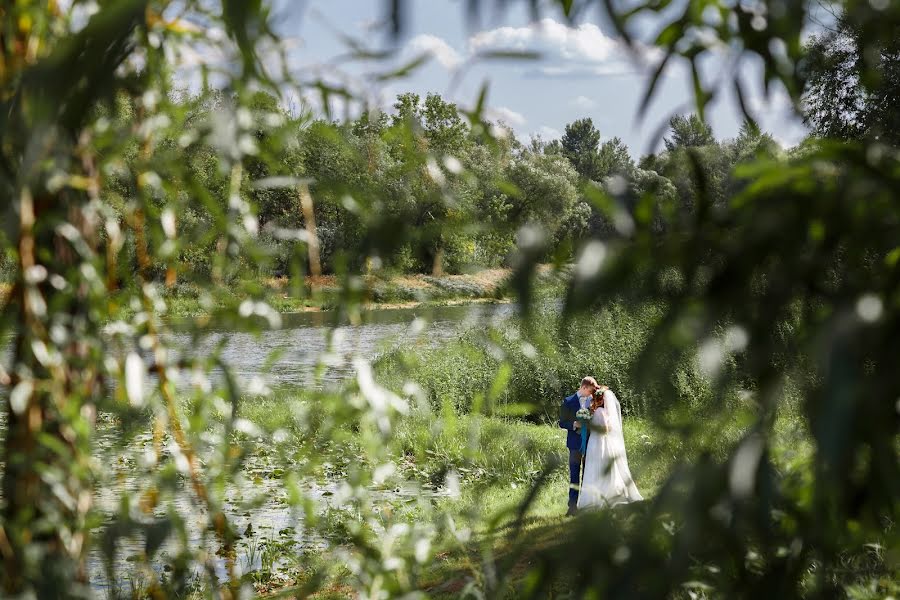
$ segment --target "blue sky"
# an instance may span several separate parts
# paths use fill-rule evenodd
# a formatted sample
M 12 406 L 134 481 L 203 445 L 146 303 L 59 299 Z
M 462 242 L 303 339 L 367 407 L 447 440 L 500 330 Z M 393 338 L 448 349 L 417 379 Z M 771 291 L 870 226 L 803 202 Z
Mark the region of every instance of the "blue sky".
M 676 67 L 664 80 L 646 117 L 640 122 L 636 114 L 647 80 L 646 69 L 633 61 L 598 13 L 589 13 L 575 26 L 568 26 L 560 14 L 549 9 L 538 23 L 533 23 L 523 3 L 514 3 L 501 14 L 483 15 L 477 24 L 466 19 L 465 3 L 451 0 L 410 0 L 406 30 L 399 40 L 393 40 L 384 32 L 384 3 L 378 0 L 281 0 L 276 2 L 274 23 L 288 45 L 291 69 L 299 79 L 322 78 L 363 92 L 373 105 L 389 107 L 395 94 L 409 90 L 419 93 L 437 92 L 466 108 L 473 104 L 483 83 L 488 83 L 491 116 L 507 123 L 524 142 L 537 133 L 547 140 L 560 136 L 565 124 L 582 117 L 591 117 L 604 138 L 621 137 L 636 156 L 649 151 L 654 133 L 672 112 L 690 112 L 689 82 L 683 69 Z M 751 103 L 761 123 L 783 145 L 793 145 L 805 135 L 804 125 L 791 115 L 786 97 L 777 90 L 766 100 L 759 89 L 753 89 Z M 707 115 L 717 137 L 728 138 L 736 135 L 742 118 L 732 96 L 724 94 Z M 385 63 L 345 61 L 348 50 L 345 35 L 372 49 L 394 49 L 394 56 Z M 378 83 L 372 76 L 427 52 L 431 59 L 405 79 Z M 540 60 L 472 60 L 481 53 L 503 49 L 538 51 Z M 340 115 L 357 113 L 361 107 L 331 104 Z M 751 64 L 743 67 L 748 80 L 758 79 L 757 69 Z M 711 75 L 723 67 L 711 60 L 706 71 Z

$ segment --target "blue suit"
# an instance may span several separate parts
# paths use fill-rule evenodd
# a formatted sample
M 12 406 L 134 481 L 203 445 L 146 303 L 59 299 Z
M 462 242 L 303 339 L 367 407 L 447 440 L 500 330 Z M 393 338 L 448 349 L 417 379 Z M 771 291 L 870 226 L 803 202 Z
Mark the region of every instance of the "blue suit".
M 568 503 L 572 508 L 577 502 L 580 484 L 582 456 L 581 449 L 581 432 L 574 427 L 576 413 L 582 407 L 577 393 L 564 399 L 560 409 L 559 427 L 568 431 L 566 445 L 569 451 L 570 488 L 569 487 Z

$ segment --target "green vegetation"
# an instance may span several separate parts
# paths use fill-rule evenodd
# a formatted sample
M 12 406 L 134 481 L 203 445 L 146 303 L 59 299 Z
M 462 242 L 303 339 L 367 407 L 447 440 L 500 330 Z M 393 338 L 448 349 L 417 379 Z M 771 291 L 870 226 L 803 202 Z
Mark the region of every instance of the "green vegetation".
M 760 407 L 750 393 L 735 387 L 725 394 L 731 398 L 726 411 L 712 411 L 714 382 L 694 366 L 674 375 L 675 396 L 647 396 L 648 390 L 633 378 L 635 358 L 649 341 L 663 307 L 631 306 L 621 301 L 591 315 L 580 316 L 567 326 L 570 339 L 551 341 L 539 350 L 544 361 L 521 361 L 530 351 L 512 321 L 493 328 L 468 330 L 434 348 L 399 349 L 382 357 L 374 366 L 379 381 L 410 399 L 411 412 L 396 422 L 388 456 L 402 474 L 428 488 L 458 489 L 458 495 L 435 499 L 435 506 L 472 534 L 462 540 L 448 532 L 434 540 L 439 544 L 435 561 L 419 574 L 420 586 L 439 597 L 453 597 L 468 585 L 482 585 L 491 568 L 506 573 L 496 592 L 514 597 L 528 587 L 527 570 L 545 554 L 564 553 L 571 542 L 566 529 L 594 527 L 589 523 L 567 521 L 562 517 L 567 479 L 563 438 L 553 419 L 561 397 L 577 385 L 583 366 L 602 365 L 596 372 L 602 381 L 614 381 L 626 411 L 626 440 L 630 463 L 643 493 L 649 498 L 688 493 L 690 487 L 673 492 L 670 475 L 708 461 L 728 461 L 730 449 L 753 431 Z M 801 413 L 798 385 L 786 381 L 772 430 L 771 463 L 786 481 L 804 482 L 814 455 L 814 440 Z M 871 549 L 888 547 L 890 529 L 866 544 L 844 548 L 844 561 L 858 566 L 832 576 L 846 589 L 871 589 L 874 594 L 896 592 L 891 580 L 896 573 L 885 553 Z M 244 415 L 271 431 L 292 429 L 297 440 L 308 440 L 309 432 L 296 417 L 317 401 L 300 391 L 286 389 L 274 397 L 249 402 Z M 628 514 L 642 514 L 645 509 L 625 508 L 613 512 L 608 526 L 618 540 L 626 539 L 637 522 Z M 551 312 L 529 320 L 532 341 L 559 331 L 558 313 Z M 335 539 L 345 543 L 355 537 L 345 529 L 348 512 L 332 510 L 326 517 Z M 340 456 L 366 456 L 349 436 L 330 449 L 331 462 L 340 463 Z M 413 522 L 425 518 L 421 507 L 400 504 L 390 508 Z M 674 514 L 658 525 L 665 539 L 687 524 Z M 575 593 L 563 576 L 552 585 L 555 593 Z M 710 574 L 697 566 L 695 585 L 708 580 Z M 560 381 L 559 390 L 538 385 L 547 381 Z M 729 368 L 739 371 L 739 364 L 732 359 Z M 580 347 L 571 340 L 587 340 Z
M 98 570 L 107 575 L 110 596 L 240 598 L 246 589 L 367 598 L 468 595 L 477 597 L 878 598 L 898 594 L 900 462 L 896 341 L 900 336 L 900 238 L 897 80 L 900 4 L 865 0 L 831 1 L 833 31 L 807 37 L 821 3 L 711 1 L 606 3 L 598 10 L 622 43 L 655 62 L 639 112 L 643 117 L 673 65 L 687 68 L 694 114 L 670 116 L 663 152 L 635 159 L 583 118 L 568 125 L 562 139 L 521 144 L 486 116 L 488 85 L 464 108 L 435 95 L 400 94 L 390 115 L 371 110 L 368 95 L 322 74 L 294 71 L 263 0 L 120 0 L 109 2 L 34 0 L 0 6 L 0 248 L 3 261 L 2 476 L 0 511 L 0 595 L 18 598 L 94 598 Z M 372 300 L 406 302 L 424 285 L 441 300 L 485 295 L 476 272 L 508 266 L 503 292 L 518 300 L 518 320 L 480 326 L 441 346 L 421 346 L 353 360 L 354 375 L 341 386 L 276 392 L 228 367 L 222 329 L 266 335 L 282 310 L 328 305 L 350 320 Z M 563 521 L 556 499 L 562 490 L 554 406 L 585 372 L 594 372 L 622 394 L 634 471 L 649 501 Z M 778 149 L 754 122 L 752 90 L 782 90 L 814 133 L 794 150 Z M 347 56 L 376 83 L 394 84 L 425 61 L 349 39 Z M 706 121 L 707 107 L 731 89 L 747 122 L 735 140 L 716 140 Z M 385 1 L 389 40 L 401 39 L 413 2 Z M 570 20 L 594 13 L 583 0 L 530 3 L 537 15 L 551 7 Z M 287 97 L 319 94 L 325 118 L 286 109 Z M 184 352 L 173 351 L 172 315 L 202 313 L 179 330 Z M 472 56 L 472 61 L 529 59 L 528 51 Z M 274 530 L 251 522 L 264 514 L 295 520 Z M 328 112 L 335 97 L 355 112 L 341 121 Z M 504 0 L 463 2 L 472 17 Z M 323 371 L 334 355 L 318 355 Z
M 356 277 L 349 281 L 330 276 L 307 278 L 300 290 L 292 289 L 289 278 L 240 281 L 211 293 L 193 283 L 179 283 L 167 291 L 167 314 L 172 318 L 199 317 L 217 314 L 239 305 L 248 298 L 261 298 L 279 313 L 301 312 L 339 309 L 344 302 L 349 289 L 361 305 L 369 309 L 382 307 L 391 308 L 422 305 L 434 306 L 480 302 L 499 302 L 512 300 L 508 282 L 511 271 L 507 269 L 491 269 L 474 273 L 436 277 L 428 275 L 405 275 Z M 536 291 L 542 295 L 558 291 L 559 284 L 549 272 L 537 280 Z
M 277 96 L 260 90 L 243 99 L 213 89 L 195 97 L 173 90 L 169 81 L 165 109 L 178 115 L 181 124 L 209 134 L 188 139 L 177 126 L 163 130 L 151 148 L 134 139 L 126 142 L 114 173 L 104 181 L 106 218 L 119 222 L 125 241 L 111 286 L 127 286 L 133 272 L 142 267 L 150 280 L 165 284 L 170 296 L 187 307 L 204 289 L 223 295 L 216 303 L 224 303 L 237 285 L 253 296 L 253 281 L 293 278 L 295 299 L 284 308 L 321 305 L 321 300 L 305 301 L 315 283 L 303 280 L 304 275 L 336 274 L 344 287 L 351 273 L 368 273 L 372 282 L 405 274 L 430 273 L 436 277 L 511 266 L 518 232 L 526 225 L 541 228 L 555 242 L 543 252 L 543 259 L 571 261 L 573 249 L 585 238 L 620 238 L 622 219 L 612 219 L 599 187 L 627 212 L 635 211 L 637 199 L 653 197 L 660 229 L 676 215 L 678 206 L 690 213 L 697 197 L 687 150 L 701 149 L 715 196 L 724 200 L 735 186 L 734 167 L 763 153 L 773 158 L 781 152 L 770 138 L 748 123 L 737 139 L 718 142 L 698 117 L 673 117 L 665 153 L 642 157 L 639 168 L 620 139 L 602 140 L 589 117 L 569 124 L 561 140 L 535 140 L 526 147 L 504 125 L 483 121 L 474 126 L 457 106 L 432 93 L 423 100 L 412 92 L 398 96 L 394 115 L 366 113 L 348 124 L 316 119 L 307 112 L 291 113 L 280 106 Z M 179 210 L 166 209 L 157 199 L 148 205 L 146 218 L 158 220 L 170 241 L 150 241 L 143 267 L 125 221 L 140 191 L 128 179 L 156 156 L 181 163 L 184 178 L 208 189 L 198 199 L 181 196 Z M 236 143 L 244 143 L 247 155 L 240 170 L 225 174 L 216 162 L 221 114 L 236 110 L 242 101 L 247 105 L 239 112 L 248 130 Z M 221 239 L 212 234 L 217 219 L 229 212 L 231 188 L 245 201 L 239 211 L 249 234 L 259 237 L 252 248 L 223 248 Z M 143 110 L 138 99 L 121 93 L 91 117 L 109 130 L 125 130 Z M 414 234 L 396 244 L 371 238 L 369 229 L 411 228 Z M 380 284 L 367 289 L 370 296 L 414 296 L 412 291 Z M 165 180 L 153 194 L 176 191 Z M 314 254 L 298 241 L 316 239 Z M 486 136 L 485 128 L 499 131 L 496 137 Z M 190 244 L 178 243 L 181 238 L 197 240 Z
M 562 398 L 572 393 L 572 385 L 586 373 L 593 373 L 611 386 L 622 396 L 623 410 L 626 415 L 648 416 L 651 412 L 674 406 L 702 407 L 712 400 L 712 387 L 700 373 L 695 360 L 685 360 L 670 375 L 678 391 L 675 397 L 663 398 L 661 390 L 643 381 L 633 372 L 642 350 L 665 312 L 662 305 L 650 303 L 632 307 L 619 300 L 611 303 L 602 310 L 561 326 L 561 313 L 552 309 L 531 316 L 527 330 L 513 324 L 490 331 L 468 331 L 456 339 L 431 350 L 401 349 L 380 357 L 376 363 L 383 383 L 398 386 L 405 378 L 411 377 L 420 383 L 431 406 L 438 411 L 448 405 L 460 413 L 476 412 L 517 414 L 524 413 L 548 422 L 558 418 L 558 405 Z M 498 387 L 489 393 L 496 380 Z

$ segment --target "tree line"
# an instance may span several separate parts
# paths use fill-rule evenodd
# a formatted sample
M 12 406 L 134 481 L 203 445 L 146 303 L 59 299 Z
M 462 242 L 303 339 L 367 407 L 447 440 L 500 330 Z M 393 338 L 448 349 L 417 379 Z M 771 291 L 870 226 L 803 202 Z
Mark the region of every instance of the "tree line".
M 507 265 L 525 227 L 544 237 L 557 258 L 568 259 L 582 238 L 620 236 L 643 198 L 651 201 L 640 210 L 651 210 L 657 231 L 694 210 L 699 174 L 715 202 L 725 202 L 742 184 L 734 175 L 734 166 L 762 155 L 775 157 L 782 151 L 772 138 L 747 121 L 735 139 L 717 141 L 708 125 L 695 115 L 672 117 L 663 151 L 635 160 L 620 138 L 605 139 L 589 117 L 569 123 L 560 139 L 546 140 L 536 137 L 523 144 L 505 124 L 476 119 L 439 95 L 399 94 L 391 112 L 366 112 L 355 120 L 341 123 L 313 117 L 306 111 L 287 111 L 272 93 L 255 92 L 237 118 L 252 122 L 249 135 L 235 137 L 234 125 L 224 118 L 236 100 L 218 91 L 197 97 L 172 95 L 170 110 L 183 112 L 186 123 L 211 131 L 210 142 L 172 138 L 153 146 L 152 153 L 179 153 L 184 166 L 210 190 L 198 201 L 186 201 L 177 218 L 178 231 L 212 231 L 216 216 L 229 210 L 232 174 L 219 169 L 218 157 L 233 144 L 245 149 L 239 195 L 253 206 L 252 227 L 270 257 L 265 272 L 254 272 L 255 260 L 237 251 L 232 258 L 243 264 L 243 275 L 281 276 L 310 271 L 308 244 L 312 234 L 321 264 L 312 269 L 329 273 L 384 268 L 391 272 L 452 273 Z M 213 277 L 219 239 L 200 236 L 204 243 L 181 246 L 178 258 L 183 272 L 193 277 Z M 369 238 L 373 219 L 388 227 L 409 228 L 402 244 L 372 253 Z M 111 206 L 125 207 L 137 192 L 129 177 L 113 177 L 106 184 Z M 132 120 L 141 108 L 122 99 L 101 119 Z M 147 159 L 137 139 L 126 159 L 136 163 Z M 164 277 L 164 265 L 153 265 L 156 278 Z M 312 206 L 303 207 L 306 190 Z M 132 163 L 122 173 L 136 170 Z
M 209 186 L 210 197 L 200 202 L 186 202 L 177 222 L 180 230 L 213 231 L 216 218 L 228 210 L 231 174 L 220 171 L 217 159 L 233 145 L 244 144 L 239 194 L 252 205 L 261 247 L 269 253 L 265 272 L 252 273 L 257 261 L 238 252 L 231 254 L 247 268 L 232 271 L 265 276 L 314 271 L 330 273 L 382 267 L 394 272 L 449 273 L 508 265 L 524 227 L 546 237 L 547 258 L 569 259 L 580 240 L 626 235 L 637 210 L 659 234 L 693 213 L 700 197 L 721 208 L 748 183 L 736 175 L 735 166 L 758 159 L 785 159 L 807 152 L 819 139 L 874 140 L 896 145 L 897 109 L 888 100 L 896 90 L 897 47 L 870 58 L 860 54 L 860 28 L 841 18 L 834 27 L 808 40 L 802 115 L 811 134 L 795 148 L 784 149 L 748 118 L 733 139 L 717 140 L 710 126 L 695 113 L 671 117 L 661 152 L 634 158 L 619 137 L 604 138 L 589 116 L 569 123 L 560 139 L 545 140 L 538 136 L 523 144 L 504 123 L 492 123 L 435 94 L 403 93 L 396 98 L 392 112 L 365 112 L 354 120 L 342 122 L 313 117 L 309 111 L 286 110 L 276 96 L 264 91 L 239 99 L 214 90 L 195 97 L 172 93 L 168 110 L 183 114 L 185 123 L 213 131 L 212 143 L 173 139 L 155 146 L 151 152 L 180 152 L 185 166 Z M 180 247 L 178 258 L 183 271 L 194 277 L 214 276 L 218 241 L 209 235 L 204 244 Z M 139 193 L 123 177 L 106 179 L 112 206 L 124 206 Z M 371 240 L 373 219 L 387 229 L 398 226 L 410 229 L 398 245 Z M 142 108 L 122 97 L 102 118 L 134 121 Z M 247 108 L 239 114 L 256 132 L 239 140 L 226 116 L 238 102 Z M 137 139 L 125 159 L 133 163 L 150 160 Z M 868 60 L 875 61 L 869 81 L 855 75 L 857 66 Z M 307 246 L 297 240 L 316 245 L 318 265 L 311 265 Z M 304 208 L 304 192 L 309 191 L 310 204 Z M 163 265 L 154 268 L 162 278 Z

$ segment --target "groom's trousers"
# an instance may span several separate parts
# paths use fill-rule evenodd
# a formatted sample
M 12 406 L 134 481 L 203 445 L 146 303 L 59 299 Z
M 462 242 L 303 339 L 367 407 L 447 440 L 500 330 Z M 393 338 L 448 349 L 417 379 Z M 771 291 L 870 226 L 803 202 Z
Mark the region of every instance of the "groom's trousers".
M 570 484 L 568 502 L 569 506 L 575 506 L 578 500 L 580 484 L 581 472 L 582 454 L 580 449 L 569 449 L 569 460 Z

